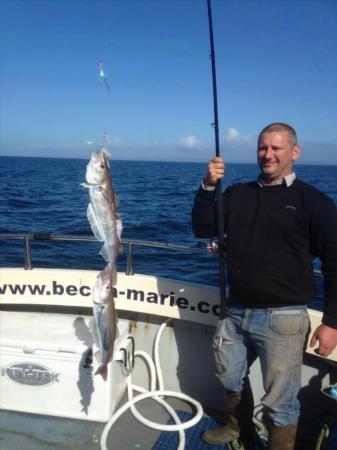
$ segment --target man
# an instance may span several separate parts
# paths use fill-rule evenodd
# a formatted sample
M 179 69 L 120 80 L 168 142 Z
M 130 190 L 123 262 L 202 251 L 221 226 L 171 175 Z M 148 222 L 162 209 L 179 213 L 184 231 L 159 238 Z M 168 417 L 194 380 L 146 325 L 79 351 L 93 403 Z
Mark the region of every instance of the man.
M 261 173 L 257 181 L 230 186 L 224 193 L 224 219 L 227 236 L 227 252 L 229 295 L 226 318 L 218 322 L 214 338 L 214 352 L 217 376 L 224 387 L 228 411 L 228 425 L 206 431 L 202 437 L 207 444 L 224 444 L 240 437 L 244 442 L 246 429 L 240 428 L 240 409 L 247 418 L 249 402 L 252 416 L 252 399 L 245 387 L 250 363 L 258 356 L 260 360 L 265 394 L 262 401 L 270 426 L 270 450 L 290 450 L 294 448 L 299 409 L 297 397 L 300 387 L 303 350 L 309 326 L 309 320 L 305 305 L 314 297 L 313 259 L 317 257 L 321 259 L 325 285 L 325 304 L 322 323 L 315 331 L 309 346 L 320 344 L 316 352 L 327 357 L 337 345 L 337 212 L 334 203 L 325 195 L 297 178 L 293 170 L 293 162 L 300 156 L 301 148 L 298 144 L 295 130 L 287 124 L 273 123 L 263 129 L 258 138 L 257 159 Z M 194 235 L 201 238 L 217 236 L 215 197 L 215 184 L 224 176 L 225 168 L 222 158 L 216 157 L 209 162 L 207 174 L 195 198 L 192 215 Z

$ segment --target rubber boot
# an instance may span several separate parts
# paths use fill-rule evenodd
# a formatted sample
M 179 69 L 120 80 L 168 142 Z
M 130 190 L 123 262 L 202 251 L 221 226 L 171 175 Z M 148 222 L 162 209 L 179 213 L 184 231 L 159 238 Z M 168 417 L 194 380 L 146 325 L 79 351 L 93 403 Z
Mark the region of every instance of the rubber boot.
M 294 426 L 290 426 L 280 427 L 272 426 L 270 430 L 270 437 L 269 450 L 294 450 L 296 435 L 297 429 L 297 425 L 292 425 Z
M 203 433 L 202 438 L 206 443 L 214 445 L 226 444 L 230 442 L 239 440 L 239 442 L 243 444 L 246 450 L 254 450 L 258 448 L 256 442 L 257 437 L 253 421 L 254 407 L 254 401 L 251 387 L 248 376 L 244 381 L 243 387 L 241 395 L 233 393 L 229 391 L 225 391 L 224 395 L 225 401 L 227 405 L 228 417 L 226 426 L 221 426 L 207 431 Z
M 202 435 L 202 439 L 206 444 L 215 445 L 219 445 L 226 444 L 238 438 L 240 434 L 239 423 L 237 417 L 237 407 L 240 402 L 241 398 L 241 394 L 234 393 L 230 392 L 225 392 L 225 398 L 227 406 L 228 418 L 227 424 L 225 426 L 221 426 L 205 431 Z

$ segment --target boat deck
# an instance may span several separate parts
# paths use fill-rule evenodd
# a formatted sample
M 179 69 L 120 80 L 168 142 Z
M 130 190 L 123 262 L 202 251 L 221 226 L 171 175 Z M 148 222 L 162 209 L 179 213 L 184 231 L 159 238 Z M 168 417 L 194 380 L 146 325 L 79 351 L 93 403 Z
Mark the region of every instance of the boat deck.
M 56 417 L 7 411 L 1 410 L 0 415 L 0 450 L 16 450 L 22 448 L 26 450 L 58 450 L 62 449 L 95 450 L 100 450 L 100 438 L 106 423 L 68 419 Z M 178 443 L 178 432 L 166 432 L 162 434 L 158 431 L 148 428 L 135 419 L 128 409 L 111 429 L 107 441 L 108 449 L 119 450 L 133 449 L 160 450 L 175 450 Z M 153 401 L 145 400 L 139 404 L 138 409 L 143 415 L 151 420 L 165 424 L 170 420 L 167 412 Z M 187 430 L 186 450 L 194 450 L 198 448 L 215 450 L 226 448 L 222 446 L 209 446 L 202 443 L 199 434 L 200 426 L 195 429 Z M 183 417 L 190 414 L 190 409 L 181 401 L 173 399 L 168 402 L 174 407 L 176 411 L 183 412 Z M 206 416 L 205 426 L 212 420 Z
M 6 411 L 0 411 L 0 450 L 16 450 L 22 448 L 26 450 L 58 450 L 62 449 L 83 450 L 100 450 L 100 438 L 106 423 L 68 419 L 56 417 Z M 146 450 L 176 450 L 178 443 L 178 432 L 161 432 L 148 428 L 135 419 L 128 409 L 110 430 L 107 441 L 107 448 L 113 450 L 139 449 Z M 194 427 L 186 431 L 186 441 L 185 450 L 236 450 L 236 446 L 212 446 L 204 444 L 200 437 L 201 433 L 207 428 L 216 426 L 216 420 L 205 414 L 202 420 Z M 151 400 L 145 400 L 139 404 L 138 409 L 143 415 L 151 420 L 165 424 L 171 420 L 165 410 Z M 299 434 L 295 450 L 315 450 L 320 429 L 316 426 L 311 431 L 307 429 L 305 434 Z M 168 402 L 173 406 L 182 420 L 188 420 L 191 412 L 185 403 L 171 398 Z M 336 421 L 328 442 L 321 450 L 337 450 L 337 425 Z M 261 450 L 266 448 L 266 440 L 261 440 Z M 219 416 L 219 412 L 212 411 L 210 416 L 215 417 Z

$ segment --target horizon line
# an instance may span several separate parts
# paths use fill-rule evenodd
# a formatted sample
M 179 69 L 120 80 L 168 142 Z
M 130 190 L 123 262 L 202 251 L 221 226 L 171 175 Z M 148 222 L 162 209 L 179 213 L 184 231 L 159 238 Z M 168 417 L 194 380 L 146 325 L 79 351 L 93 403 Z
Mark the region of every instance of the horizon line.
M 111 161 L 117 161 L 140 162 L 154 162 L 177 163 L 206 163 L 210 160 L 207 159 L 201 160 L 175 160 L 153 159 L 130 159 L 114 158 L 110 158 Z M 17 155 L 8 155 L 0 154 L 0 157 L 11 158 L 25 158 L 48 159 L 59 159 L 88 160 L 88 157 L 64 156 L 55 156 Z M 308 165 L 333 166 L 337 166 L 337 162 L 333 162 L 329 163 L 325 162 L 318 162 L 308 160 L 310 161 L 296 161 L 295 165 Z M 228 160 L 224 162 L 227 164 L 242 164 L 257 165 L 257 162 L 254 162 L 246 160 L 238 161 Z

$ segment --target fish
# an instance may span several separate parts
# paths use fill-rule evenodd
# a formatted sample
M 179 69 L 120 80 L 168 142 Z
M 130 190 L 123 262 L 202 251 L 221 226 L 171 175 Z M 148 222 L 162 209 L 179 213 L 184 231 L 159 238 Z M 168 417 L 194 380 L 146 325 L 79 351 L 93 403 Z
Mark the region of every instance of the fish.
M 117 270 L 116 261 L 121 248 L 122 221 L 117 210 L 117 197 L 113 189 L 110 171 L 109 154 L 103 145 L 98 152 L 93 152 L 86 170 L 86 182 L 82 185 L 88 189 L 90 199 L 87 210 L 87 217 L 96 239 L 103 243 L 100 253 L 107 263 L 105 268 L 98 274 L 92 291 L 93 309 L 93 328 L 92 332 L 98 345 L 100 364 L 95 374 L 100 374 L 105 381 L 107 377 L 108 364 L 113 355 L 114 343 L 118 333 L 117 317 L 114 300 L 113 289 L 117 281 Z
M 117 210 L 117 197 L 113 189 L 108 158 L 109 154 L 105 148 L 101 147 L 100 151 L 92 153 L 86 172 L 86 183 L 82 184 L 89 190 L 90 201 L 87 210 L 87 217 L 93 232 L 97 240 L 104 243 L 100 253 L 108 263 L 111 269 L 114 268 L 116 259 L 121 249 L 122 221 Z
M 118 329 L 117 325 L 118 321 L 114 301 L 111 270 L 108 265 L 97 275 L 97 276 L 92 295 L 93 301 L 94 335 L 95 339 L 98 343 L 100 364 L 95 373 L 95 375 L 100 374 L 105 381 L 107 378 L 108 364 L 111 359 L 113 354 L 114 344 L 118 334 Z

